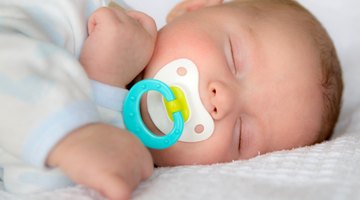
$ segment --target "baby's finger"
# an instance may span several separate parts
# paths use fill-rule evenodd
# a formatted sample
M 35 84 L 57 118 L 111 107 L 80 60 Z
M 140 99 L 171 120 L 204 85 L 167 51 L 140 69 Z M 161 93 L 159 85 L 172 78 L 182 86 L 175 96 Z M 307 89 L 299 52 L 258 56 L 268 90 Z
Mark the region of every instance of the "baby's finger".
M 119 10 L 123 12 L 127 11 L 126 10 L 118 4 L 114 2 L 110 2 L 109 5 L 110 8 L 114 8 Z
M 127 10 L 127 15 L 136 20 L 153 38 L 156 38 L 157 33 L 157 29 L 156 24 L 153 18 L 149 16 L 144 13 L 138 11 L 130 10 L 128 12 Z
M 90 19 L 92 24 L 99 25 L 104 24 L 109 26 L 107 27 L 110 27 L 115 26 L 119 24 L 119 22 L 123 22 L 127 20 L 128 16 L 123 12 L 118 11 L 112 8 L 103 7 L 98 9 L 92 14 L 92 15 Z

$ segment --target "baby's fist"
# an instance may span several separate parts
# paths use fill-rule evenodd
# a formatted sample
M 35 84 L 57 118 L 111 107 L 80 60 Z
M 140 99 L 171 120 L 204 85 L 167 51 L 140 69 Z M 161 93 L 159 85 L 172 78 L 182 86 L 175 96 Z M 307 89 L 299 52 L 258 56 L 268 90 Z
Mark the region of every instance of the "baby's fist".
M 154 20 L 145 14 L 137 11 L 124 11 L 114 8 L 100 8 L 94 12 L 89 19 L 88 26 L 89 36 L 85 42 L 80 58 L 80 60 L 88 75 L 91 79 L 118 87 L 124 87 L 129 83 L 142 71 L 149 61 L 153 52 L 155 44 L 157 32 L 156 26 Z
M 96 190 L 111 200 L 120 199 L 129 199 L 132 192 L 140 182 L 151 175 L 153 168 L 153 164 L 151 156 L 149 152 L 134 135 L 125 130 L 108 125 L 102 124 L 92 124 L 78 129 L 71 133 L 58 144 L 49 155 L 48 161 L 48 165 L 59 168 L 71 179 L 75 182 L 87 186 Z

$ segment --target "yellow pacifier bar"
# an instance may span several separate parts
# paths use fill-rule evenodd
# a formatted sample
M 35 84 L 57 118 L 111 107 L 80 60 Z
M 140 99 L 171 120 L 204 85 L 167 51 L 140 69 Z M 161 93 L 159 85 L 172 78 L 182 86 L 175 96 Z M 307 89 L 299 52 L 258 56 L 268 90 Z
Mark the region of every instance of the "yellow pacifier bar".
M 170 88 L 174 94 L 174 95 L 176 99 L 172 101 L 166 101 L 164 98 L 164 104 L 167 111 L 168 117 L 172 120 L 170 121 L 174 121 L 173 116 L 172 118 L 172 113 L 177 112 L 175 111 L 180 111 L 183 117 L 185 123 L 187 121 L 190 115 L 190 111 L 188 107 L 188 103 L 186 99 L 186 97 L 183 91 L 183 90 L 176 86 L 171 86 Z

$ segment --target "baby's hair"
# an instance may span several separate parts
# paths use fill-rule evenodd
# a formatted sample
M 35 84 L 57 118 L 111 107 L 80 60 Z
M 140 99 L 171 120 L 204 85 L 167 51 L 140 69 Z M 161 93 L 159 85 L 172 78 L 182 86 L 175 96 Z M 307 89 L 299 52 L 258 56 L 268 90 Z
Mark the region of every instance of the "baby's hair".
M 309 12 L 304 8 L 304 12 L 306 12 L 310 20 L 308 20 L 308 27 L 319 50 L 320 56 L 322 75 L 322 79 L 321 84 L 323 92 L 324 110 L 322 118 L 323 123 L 321 128 L 319 137 L 318 142 L 328 139 L 332 134 L 340 113 L 343 89 L 343 85 L 341 65 L 339 61 L 335 47 L 330 37 L 325 29 L 317 19 Z
M 296 1 L 294 0 L 238 0 L 253 6 L 255 10 L 282 12 L 286 13 L 287 18 L 295 19 L 297 23 L 305 28 L 305 31 L 309 31 L 315 45 L 318 49 L 320 57 L 321 67 L 321 85 L 323 96 L 323 100 L 324 104 L 323 108 L 321 128 L 316 142 L 320 142 L 330 138 L 333 132 L 340 113 L 343 88 L 342 72 L 340 63 L 333 42 L 325 29 L 319 21 L 305 8 Z M 280 9 L 271 9 L 275 6 Z

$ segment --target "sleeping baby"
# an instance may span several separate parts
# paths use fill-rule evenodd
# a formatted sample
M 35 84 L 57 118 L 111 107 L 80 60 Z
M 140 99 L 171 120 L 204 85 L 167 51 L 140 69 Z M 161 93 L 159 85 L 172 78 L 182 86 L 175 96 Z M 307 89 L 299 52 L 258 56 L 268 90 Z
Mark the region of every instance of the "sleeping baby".
M 190 0 L 181 3 L 171 12 L 168 24 L 157 33 L 154 21 L 147 15 L 133 11 L 126 11 L 113 7 L 97 9 L 89 18 L 88 27 L 89 35 L 85 41 L 80 56 L 80 62 L 92 84 L 91 90 L 94 96 L 92 100 L 97 106 L 101 119 L 88 122 L 70 131 L 50 147 L 45 162 L 48 168 L 58 169 L 67 175 L 72 181 L 94 188 L 110 199 L 127 199 L 138 183 L 151 174 L 152 162 L 148 152 L 132 134 L 124 129 L 122 121 L 122 102 L 127 94 L 126 86 L 141 79 L 157 79 L 177 88 L 186 96 L 189 116 L 182 113 L 185 121 L 184 130 L 178 142 L 170 147 L 162 150 L 150 149 L 152 159 L 156 166 L 168 166 L 217 163 L 250 158 L 270 152 L 301 147 L 314 144 L 328 139 L 331 135 L 339 114 L 343 86 L 340 66 L 333 43 L 320 23 L 306 10 L 295 1 L 289 0 L 240 0 L 224 3 L 220 1 Z M 161 136 L 165 134 L 171 129 L 172 123 L 159 93 L 149 92 L 142 100 L 141 105 L 142 117 L 147 127 L 155 134 Z
M 204 108 L 210 117 L 214 127 L 209 135 L 201 139 L 182 139 L 173 146 L 163 150 L 150 149 L 155 164 L 159 166 L 167 166 L 197 164 L 208 164 L 249 158 L 269 152 L 311 145 L 325 140 L 330 137 L 339 114 L 342 91 L 342 82 L 340 65 L 332 41 L 318 21 L 306 10 L 295 1 L 236 1 L 223 4 L 217 2 L 196 0 L 183 2 L 173 10 L 169 23 L 159 31 L 153 56 L 142 74 L 142 78 L 153 78 L 161 80 L 171 85 L 181 85 L 189 94 L 193 94 L 191 90 L 196 90 Z M 157 98 L 150 94 L 142 101 L 142 114 L 146 124 L 154 133 L 161 135 L 170 129 L 160 123 L 166 120 L 166 112 L 148 102 Z M 189 84 L 177 77 L 189 76 L 193 73 L 191 66 L 195 66 L 197 82 Z M 103 71 L 107 66 L 98 67 L 94 64 L 88 63 L 92 71 L 91 79 L 98 80 L 98 71 Z M 186 135 L 205 134 L 206 125 L 201 127 L 200 133 L 196 131 L 197 124 L 192 123 Z M 107 78 L 100 79 L 104 83 L 117 77 L 114 73 L 109 73 Z M 206 114 L 198 117 L 200 121 L 207 117 Z
M 179 142 L 169 149 L 163 150 L 151 150 L 156 165 L 208 164 L 249 158 L 269 152 L 314 144 L 330 137 L 339 113 L 342 88 L 341 69 L 334 47 L 326 32 L 315 18 L 295 1 L 268 0 L 260 1 L 236 1 L 216 6 L 205 7 L 215 1 L 190 1 L 180 4 L 172 13 L 181 13 L 159 32 L 154 54 L 144 73 L 144 78 L 153 78 L 167 63 L 180 58 L 186 58 L 194 62 L 199 72 L 198 90 L 203 105 L 213 119 L 215 127 L 211 137 L 201 142 Z M 146 121 L 153 130 L 157 130 L 148 114 L 143 112 Z M 143 105 L 145 111 L 148 104 Z

